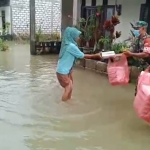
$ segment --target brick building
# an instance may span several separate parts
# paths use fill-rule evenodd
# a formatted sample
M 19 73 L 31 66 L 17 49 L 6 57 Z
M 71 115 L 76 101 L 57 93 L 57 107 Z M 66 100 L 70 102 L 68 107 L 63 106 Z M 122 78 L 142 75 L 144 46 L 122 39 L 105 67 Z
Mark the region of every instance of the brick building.
M 30 15 L 29 4 L 29 0 L 1 0 L 0 3 L 0 29 L 5 28 L 5 24 L 6 22 L 10 23 L 10 27 L 9 32 L 10 34 L 17 33 L 25 33 L 29 32 L 30 24 Z M 61 0 L 36 0 L 35 7 L 36 5 L 36 23 L 37 29 L 40 25 L 44 33 L 50 33 L 57 30 L 57 31 L 61 31 Z

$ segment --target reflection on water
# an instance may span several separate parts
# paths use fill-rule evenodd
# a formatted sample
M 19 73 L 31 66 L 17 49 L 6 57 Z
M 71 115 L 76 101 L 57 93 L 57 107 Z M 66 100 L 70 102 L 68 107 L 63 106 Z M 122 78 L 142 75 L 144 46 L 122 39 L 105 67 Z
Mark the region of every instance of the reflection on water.
M 29 45 L 13 45 L 12 43 L 10 51 L 4 52 L 0 52 L 0 150 L 70 150 L 135 150 L 149 150 L 150 137 L 150 127 L 146 124 L 137 118 L 132 107 L 134 91 L 134 86 L 131 85 L 126 87 L 111 87 L 108 82 L 107 78 L 86 70 L 75 69 L 74 74 L 75 85 L 74 86 L 73 100 L 66 103 L 60 101 L 62 90 L 59 85 L 55 76 L 55 71 L 57 59 L 57 56 L 30 56 L 29 51 Z

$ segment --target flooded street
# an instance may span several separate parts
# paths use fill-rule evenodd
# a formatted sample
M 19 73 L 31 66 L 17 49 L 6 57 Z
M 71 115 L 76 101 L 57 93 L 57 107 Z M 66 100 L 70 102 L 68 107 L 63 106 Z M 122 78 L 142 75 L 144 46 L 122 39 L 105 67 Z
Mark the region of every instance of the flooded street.
M 0 52 L 0 150 L 150 150 L 150 126 L 138 119 L 133 109 L 134 89 L 134 85 L 130 85 L 125 87 L 114 87 L 110 86 L 106 77 L 89 71 L 76 68 L 74 71 L 74 83 L 73 100 L 65 103 L 60 100 L 61 98 L 62 90 L 57 81 L 55 74 L 57 56 L 30 56 L 29 47 L 28 45 L 16 45 L 12 44 L 10 50 L 6 52 Z

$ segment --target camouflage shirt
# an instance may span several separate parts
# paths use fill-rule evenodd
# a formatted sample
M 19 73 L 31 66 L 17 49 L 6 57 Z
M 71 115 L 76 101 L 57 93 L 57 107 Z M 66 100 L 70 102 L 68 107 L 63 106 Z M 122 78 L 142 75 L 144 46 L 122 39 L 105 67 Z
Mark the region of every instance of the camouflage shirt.
M 135 44 L 134 52 L 137 53 L 143 52 L 145 49 L 145 44 L 150 44 L 145 42 L 146 40 L 146 39 L 150 38 L 150 35 L 146 34 L 146 35 L 141 38 L 141 37 L 138 38 Z M 142 65 L 143 69 L 144 69 L 150 65 L 150 57 L 146 58 L 140 59 L 140 63 L 141 61 L 140 66 L 141 67 Z
M 137 40 L 137 49 L 138 47 L 137 52 L 143 52 L 144 51 L 144 47 L 145 41 L 147 38 L 150 38 L 150 35 L 147 34 L 141 38 L 140 36 Z

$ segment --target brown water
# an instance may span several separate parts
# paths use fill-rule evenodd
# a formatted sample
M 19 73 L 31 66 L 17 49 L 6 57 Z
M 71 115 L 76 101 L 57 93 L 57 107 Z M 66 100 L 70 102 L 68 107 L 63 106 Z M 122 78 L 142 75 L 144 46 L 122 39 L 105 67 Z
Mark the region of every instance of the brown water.
M 88 71 L 80 69 L 75 69 L 74 74 L 74 78 L 75 82 L 74 87 L 73 100 L 66 103 L 60 101 L 62 90 L 59 85 L 56 78 L 55 73 L 57 58 L 56 56 L 30 56 L 28 45 L 16 45 L 12 44 L 10 50 L 6 52 L 0 52 L 0 150 L 150 150 L 150 127 L 142 121 L 136 117 L 136 115 L 132 107 L 134 91 L 134 86 L 130 85 L 126 87 L 113 87 L 109 85 L 107 78 L 98 74 Z

